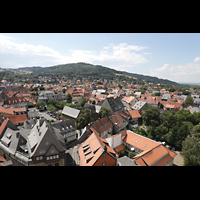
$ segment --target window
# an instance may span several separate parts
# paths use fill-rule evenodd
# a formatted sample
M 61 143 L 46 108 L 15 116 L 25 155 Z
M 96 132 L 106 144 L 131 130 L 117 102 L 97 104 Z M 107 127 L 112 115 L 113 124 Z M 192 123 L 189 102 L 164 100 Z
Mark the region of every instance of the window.
M 40 156 L 40 160 L 44 159 L 43 158 L 43 156 Z
M 103 167 L 106 163 L 106 161 L 103 161 L 102 163 Z
M 49 157 L 46 157 L 46 160 L 49 160 Z
M 36 157 L 36 160 L 39 160 L 39 157 Z

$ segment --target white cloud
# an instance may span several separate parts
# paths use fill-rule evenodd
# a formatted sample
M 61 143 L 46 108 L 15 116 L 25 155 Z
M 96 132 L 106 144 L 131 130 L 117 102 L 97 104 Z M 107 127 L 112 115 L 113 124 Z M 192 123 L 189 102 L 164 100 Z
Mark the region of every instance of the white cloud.
M 14 38 L 0 35 L 0 54 L 1 58 L 0 63 L 0 67 L 7 67 L 14 68 L 24 66 L 49 66 L 59 64 L 71 63 L 80 62 L 86 62 L 94 64 L 98 64 L 110 67 L 117 69 L 123 70 L 127 67 L 132 67 L 136 64 L 147 63 L 148 61 L 143 54 L 135 53 L 137 52 L 149 48 L 147 47 L 133 45 L 129 45 L 126 43 L 121 43 L 117 45 L 112 44 L 108 44 L 108 46 L 102 48 L 102 50 L 98 51 L 90 50 L 92 51 L 80 50 L 75 50 L 73 49 L 69 50 L 70 54 L 69 56 L 63 55 L 51 48 L 46 46 L 29 44 L 24 43 L 22 44 L 15 42 Z
M 155 69 L 151 69 L 149 75 L 159 77 L 157 78 L 162 78 L 172 80 L 178 82 L 200 82 L 200 78 L 199 80 L 200 74 L 200 57 L 196 57 L 193 63 L 189 63 L 187 64 L 174 66 L 167 64 L 159 68 Z

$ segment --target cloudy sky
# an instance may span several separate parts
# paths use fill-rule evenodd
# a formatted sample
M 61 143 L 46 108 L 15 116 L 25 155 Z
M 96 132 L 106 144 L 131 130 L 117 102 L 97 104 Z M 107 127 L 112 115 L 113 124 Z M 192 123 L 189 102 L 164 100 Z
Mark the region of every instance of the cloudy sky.
M 200 33 L 115 33 L 0 33 L 0 68 L 12 68 L 38 66 L 45 67 L 61 64 L 81 62 L 85 62 L 97 65 L 101 65 L 119 70 L 135 73 L 154 76 L 167 79 L 178 82 L 187 82 L 200 83 Z

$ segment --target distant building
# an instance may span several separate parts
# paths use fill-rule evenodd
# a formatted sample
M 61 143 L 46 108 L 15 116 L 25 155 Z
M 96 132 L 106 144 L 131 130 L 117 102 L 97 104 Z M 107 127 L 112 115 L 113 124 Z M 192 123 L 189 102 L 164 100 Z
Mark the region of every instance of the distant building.
M 135 103 L 137 104 L 133 104 L 135 105 L 131 108 L 134 110 L 138 110 L 141 115 L 142 111 L 146 108 L 149 108 L 149 104 L 148 106 L 147 102 L 139 101 L 137 102 Z
M 65 120 L 72 119 L 77 127 L 77 119 L 81 111 L 77 109 L 66 106 L 63 108 L 62 115 L 62 119 Z
M 101 106 L 103 107 L 103 106 L 110 109 L 111 111 L 111 113 L 120 111 L 124 110 L 124 106 L 119 97 L 115 98 L 111 97 L 110 98 L 106 98 Z

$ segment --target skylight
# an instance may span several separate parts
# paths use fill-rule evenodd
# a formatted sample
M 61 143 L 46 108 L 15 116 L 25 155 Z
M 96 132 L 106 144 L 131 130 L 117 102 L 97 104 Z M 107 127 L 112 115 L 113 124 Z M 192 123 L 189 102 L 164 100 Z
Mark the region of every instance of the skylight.
M 134 142 L 137 143 L 137 140 Z

